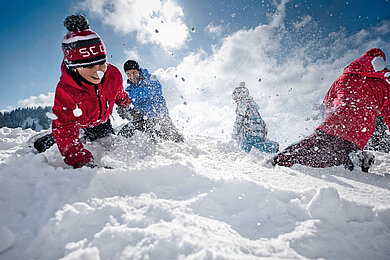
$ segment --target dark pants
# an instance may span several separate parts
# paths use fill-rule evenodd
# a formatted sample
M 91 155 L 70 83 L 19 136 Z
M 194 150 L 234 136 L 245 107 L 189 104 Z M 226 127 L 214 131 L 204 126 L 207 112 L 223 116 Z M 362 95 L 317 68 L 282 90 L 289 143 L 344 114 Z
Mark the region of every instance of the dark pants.
M 88 141 L 92 142 L 97 139 L 108 136 L 115 133 L 110 122 L 110 120 L 107 120 L 106 122 L 94 127 L 90 128 L 83 128 L 84 134 L 80 139 L 84 143 Z M 51 133 L 37 139 L 34 143 L 34 148 L 40 153 L 45 151 L 55 144 L 55 141 Z
M 136 130 L 147 133 L 150 137 L 154 138 L 158 137 L 165 140 L 170 140 L 176 142 L 184 142 L 184 137 L 178 131 L 171 120 L 169 116 L 164 116 L 157 118 L 153 118 L 145 120 L 139 120 L 134 122 L 130 122 L 121 129 L 118 134 L 119 135 L 129 138 L 133 135 Z
M 273 160 L 274 165 L 286 166 L 289 167 L 295 164 L 298 164 L 315 167 L 328 167 L 340 165 L 345 165 L 348 167 L 350 164 L 349 154 L 352 152 L 356 152 L 360 150 L 358 146 L 350 142 L 317 129 L 315 133 L 305 138 L 299 142 L 288 147 L 282 152 L 275 156 Z

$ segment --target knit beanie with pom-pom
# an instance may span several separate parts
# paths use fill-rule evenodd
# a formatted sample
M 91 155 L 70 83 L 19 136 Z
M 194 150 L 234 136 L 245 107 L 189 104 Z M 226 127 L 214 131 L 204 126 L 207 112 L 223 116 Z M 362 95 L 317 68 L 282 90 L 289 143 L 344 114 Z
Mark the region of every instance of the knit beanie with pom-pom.
M 106 50 L 104 44 L 98 34 L 91 30 L 87 18 L 83 15 L 72 15 L 65 18 L 64 22 L 64 26 L 67 28 L 68 32 L 63 39 L 62 44 L 62 48 L 64 55 L 64 62 L 68 69 L 74 68 L 92 66 L 106 62 Z

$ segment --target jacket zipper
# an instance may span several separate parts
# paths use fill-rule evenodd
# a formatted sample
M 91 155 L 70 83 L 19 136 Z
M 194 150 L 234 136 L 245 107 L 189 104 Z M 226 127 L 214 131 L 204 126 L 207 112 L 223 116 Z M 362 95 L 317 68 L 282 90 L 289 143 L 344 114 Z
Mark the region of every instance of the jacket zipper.
M 101 120 L 102 112 L 102 106 L 100 97 L 99 92 L 98 86 L 96 85 L 94 85 L 95 91 L 98 99 L 99 107 L 99 120 L 98 118 L 99 122 Z
M 107 97 L 106 98 L 106 106 L 104 114 L 105 116 L 109 107 L 109 103 Z

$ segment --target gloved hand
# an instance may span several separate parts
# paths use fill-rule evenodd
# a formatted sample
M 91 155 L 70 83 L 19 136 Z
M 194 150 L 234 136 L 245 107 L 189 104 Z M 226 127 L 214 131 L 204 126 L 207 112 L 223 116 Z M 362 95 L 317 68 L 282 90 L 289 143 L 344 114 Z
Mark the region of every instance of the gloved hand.
M 384 75 L 386 79 L 386 80 L 390 85 L 390 71 L 389 73 L 390 69 L 386 68 L 384 69 L 387 69 L 388 73 L 387 71 Z
M 132 122 L 135 122 L 143 120 L 143 115 L 140 111 L 130 108 L 125 108 L 117 106 L 117 112 L 119 116 L 123 119 L 126 119 Z
M 105 165 L 103 166 L 99 166 L 92 161 L 84 165 L 84 166 L 94 169 L 92 168 L 97 168 L 112 169 L 110 170 L 114 169 L 113 167 Z
M 122 106 L 117 106 L 116 110 L 117 110 L 118 115 L 123 119 L 127 119 L 130 120 L 129 117 L 129 115 L 127 111 L 128 108 L 120 107 Z

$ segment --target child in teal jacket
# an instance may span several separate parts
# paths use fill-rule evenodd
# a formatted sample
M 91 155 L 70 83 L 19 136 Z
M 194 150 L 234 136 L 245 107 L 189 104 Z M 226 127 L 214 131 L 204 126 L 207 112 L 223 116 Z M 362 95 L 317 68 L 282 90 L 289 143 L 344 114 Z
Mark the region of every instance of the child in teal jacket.
M 232 95 L 233 99 L 237 104 L 236 113 L 236 120 L 234 124 L 233 135 L 233 139 L 237 140 L 238 143 L 243 150 L 247 152 L 251 151 L 252 147 L 256 148 L 263 152 L 270 153 L 275 153 L 278 151 L 279 145 L 277 142 L 271 141 L 266 138 L 267 134 L 267 127 L 258 110 L 258 106 L 251 96 L 249 94 L 249 90 L 245 86 L 245 82 L 241 82 L 239 87 L 235 88 Z

